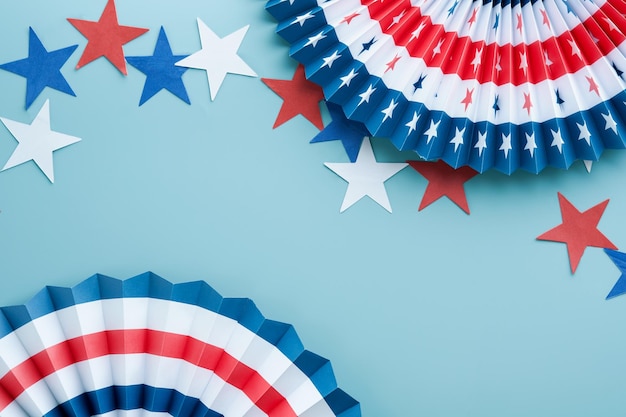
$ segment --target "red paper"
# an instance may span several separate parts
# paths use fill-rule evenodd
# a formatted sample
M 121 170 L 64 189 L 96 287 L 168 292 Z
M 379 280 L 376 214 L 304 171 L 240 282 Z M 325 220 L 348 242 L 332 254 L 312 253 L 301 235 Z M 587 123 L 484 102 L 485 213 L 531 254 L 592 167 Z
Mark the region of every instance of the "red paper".
M 570 262 L 571 271 L 574 273 L 587 246 L 612 249 L 618 249 L 596 228 L 599 222 L 609 201 L 608 199 L 583 212 L 578 211 L 562 194 L 558 193 L 559 202 L 563 223 L 537 237 L 538 240 L 545 240 L 566 243 Z
M 417 161 L 408 161 L 409 165 L 417 171 L 428 180 L 428 184 L 419 207 L 420 211 L 442 197 L 446 196 L 469 215 L 470 212 L 464 188 L 465 182 L 477 175 L 478 172 L 469 167 L 462 167 L 456 170 L 441 160 L 435 162 Z
M 276 128 L 299 114 L 302 115 L 319 129 L 322 130 L 324 127 L 319 106 L 319 102 L 324 99 L 323 92 L 319 86 L 307 80 L 305 76 L 304 67 L 300 64 L 296 69 L 292 80 L 283 80 L 262 78 L 262 81 L 271 89 L 284 100 L 273 127 Z

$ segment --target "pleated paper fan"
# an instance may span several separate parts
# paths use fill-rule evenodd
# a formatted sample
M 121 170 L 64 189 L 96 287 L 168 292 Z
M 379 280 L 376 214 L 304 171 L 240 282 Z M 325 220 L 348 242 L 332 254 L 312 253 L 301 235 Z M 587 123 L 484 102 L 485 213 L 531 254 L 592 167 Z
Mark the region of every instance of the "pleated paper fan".
M 400 150 L 413 150 L 428 160 L 442 159 L 454 167 L 469 166 L 480 172 L 493 168 L 509 174 L 520 168 L 535 173 L 549 166 L 567 169 L 575 160 L 597 160 L 605 148 L 622 149 L 626 147 L 626 97 L 624 75 L 626 68 L 626 4 L 621 0 L 526 0 L 494 1 L 372 0 L 269 0 L 265 7 L 278 21 L 277 32 L 291 44 L 290 55 L 305 65 L 307 77 L 322 86 L 327 101 L 341 105 L 348 118 L 365 124 L 372 135 L 390 138 Z
M 205 282 L 173 284 L 150 272 L 124 281 L 97 274 L 72 288 L 46 287 L 25 305 L 0 308 L 0 415 L 7 417 L 113 416 L 118 415 L 193 417 L 255 417 L 260 416 L 283 417 L 360 417 L 360 405 L 338 387 L 329 361 L 305 349 L 292 326 L 264 318 L 251 300 L 242 298 L 223 298 Z

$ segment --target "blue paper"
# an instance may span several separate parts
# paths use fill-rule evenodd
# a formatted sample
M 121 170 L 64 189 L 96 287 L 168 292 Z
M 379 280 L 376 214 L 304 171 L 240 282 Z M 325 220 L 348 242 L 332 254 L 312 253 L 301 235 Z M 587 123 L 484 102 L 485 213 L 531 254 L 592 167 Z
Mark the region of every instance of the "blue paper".
M 340 106 L 331 103 L 327 103 L 328 110 L 333 121 L 328 125 L 309 142 L 316 143 L 329 141 L 340 140 L 351 162 L 355 162 L 364 137 L 369 135 L 365 127 L 360 123 L 351 121 L 346 118 Z
M 626 253 L 621 252 L 609 249 L 605 249 L 605 252 L 614 263 L 621 273 L 620 277 L 609 293 L 606 297 L 607 300 L 618 296 L 626 293 Z

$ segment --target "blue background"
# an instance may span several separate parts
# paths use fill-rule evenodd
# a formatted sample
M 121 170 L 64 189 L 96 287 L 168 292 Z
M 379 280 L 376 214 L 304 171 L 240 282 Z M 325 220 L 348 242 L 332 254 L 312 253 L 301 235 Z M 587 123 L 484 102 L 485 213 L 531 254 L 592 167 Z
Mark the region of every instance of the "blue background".
M 71 286 L 97 272 L 123 279 L 150 270 L 174 282 L 204 279 L 226 297 L 251 297 L 268 318 L 293 323 L 307 348 L 331 359 L 340 386 L 361 402 L 364 417 L 443 416 L 623 416 L 626 384 L 626 297 L 604 300 L 620 273 L 601 249 L 588 248 L 574 276 L 570 272 L 565 244 L 535 241 L 537 236 L 562 222 L 556 194 L 561 191 L 580 211 L 611 198 L 599 227 L 616 246 L 625 248 L 626 152 L 606 152 L 589 175 L 579 161 L 568 171 L 549 169 L 537 176 L 521 172 L 510 177 L 491 171 L 466 183 L 471 216 L 444 198 L 418 213 L 417 208 L 428 182 L 409 167 L 385 183 L 394 212 L 390 214 L 367 197 L 340 215 L 346 183 L 322 164 L 348 161 L 340 142 L 308 144 L 318 130 L 300 116 L 275 129 L 271 129 L 282 101 L 257 78 L 228 75 L 215 101 L 211 103 L 205 72 L 191 69 L 183 77 L 192 102 L 190 106 L 165 91 L 138 107 L 145 76 L 130 66 L 125 78 L 104 58 L 74 71 L 86 41 L 65 19 L 71 17 L 97 21 L 106 2 L 32 0 L 6 3 L 0 14 L 0 63 L 22 59 L 28 55 L 28 26 L 32 26 L 48 50 L 80 44 L 62 71 L 78 97 L 46 89 L 29 110 L 24 111 L 25 79 L 0 70 L 0 116 L 29 124 L 48 98 L 53 130 L 80 137 L 82 141 L 54 153 L 55 185 L 51 184 L 32 162 L 0 173 L 0 305 L 23 303 L 44 285 Z M 195 17 L 199 17 L 222 38 L 247 24 L 251 25 L 238 53 L 263 78 L 291 79 L 296 65 L 260 0 L 117 1 L 120 24 L 150 28 L 148 33 L 125 46 L 126 56 L 151 56 L 160 25 L 165 26 L 174 54 L 189 54 L 201 49 Z M 384 139 L 374 138 L 373 145 L 378 161 L 401 162 L 415 156 L 398 152 Z M 0 125 L 0 163 L 7 161 L 18 142 Z

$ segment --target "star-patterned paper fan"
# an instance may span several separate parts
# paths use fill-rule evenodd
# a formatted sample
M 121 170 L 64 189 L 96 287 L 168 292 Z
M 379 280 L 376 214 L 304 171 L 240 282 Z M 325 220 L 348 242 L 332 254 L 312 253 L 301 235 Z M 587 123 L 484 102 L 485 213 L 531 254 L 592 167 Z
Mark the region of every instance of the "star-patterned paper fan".
M 626 95 L 624 82 L 626 37 L 626 3 L 620 0 L 510 0 L 504 1 L 360 0 L 269 0 L 265 7 L 278 21 L 277 32 L 291 44 L 290 54 L 305 66 L 307 77 L 322 86 L 327 100 L 340 105 L 348 118 L 365 124 L 372 135 L 390 138 L 400 150 L 413 150 L 428 160 L 442 159 L 453 167 L 469 166 L 480 172 L 493 168 L 509 174 L 520 168 L 535 173 L 549 166 L 567 169 L 575 160 L 597 160 L 605 148 L 626 148 Z
M 250 299 L 223 298 L 205 282 L 173 284 L 149 272 L 124 281 L 96 275 L 71 288 L 46 287 L 24 305 L 0 308 L 0 388 L 0 415 L 6 417 L 123 415 L 118 410 L 139 412 L 143 415 L 200 416 L 210 417 L 261 416 L 283 417 L 296 416 L 360 417 L 360 408 L 357 402 L 337 387 L 330 362 L 304 349 L 292 326 L 264 318 Z

